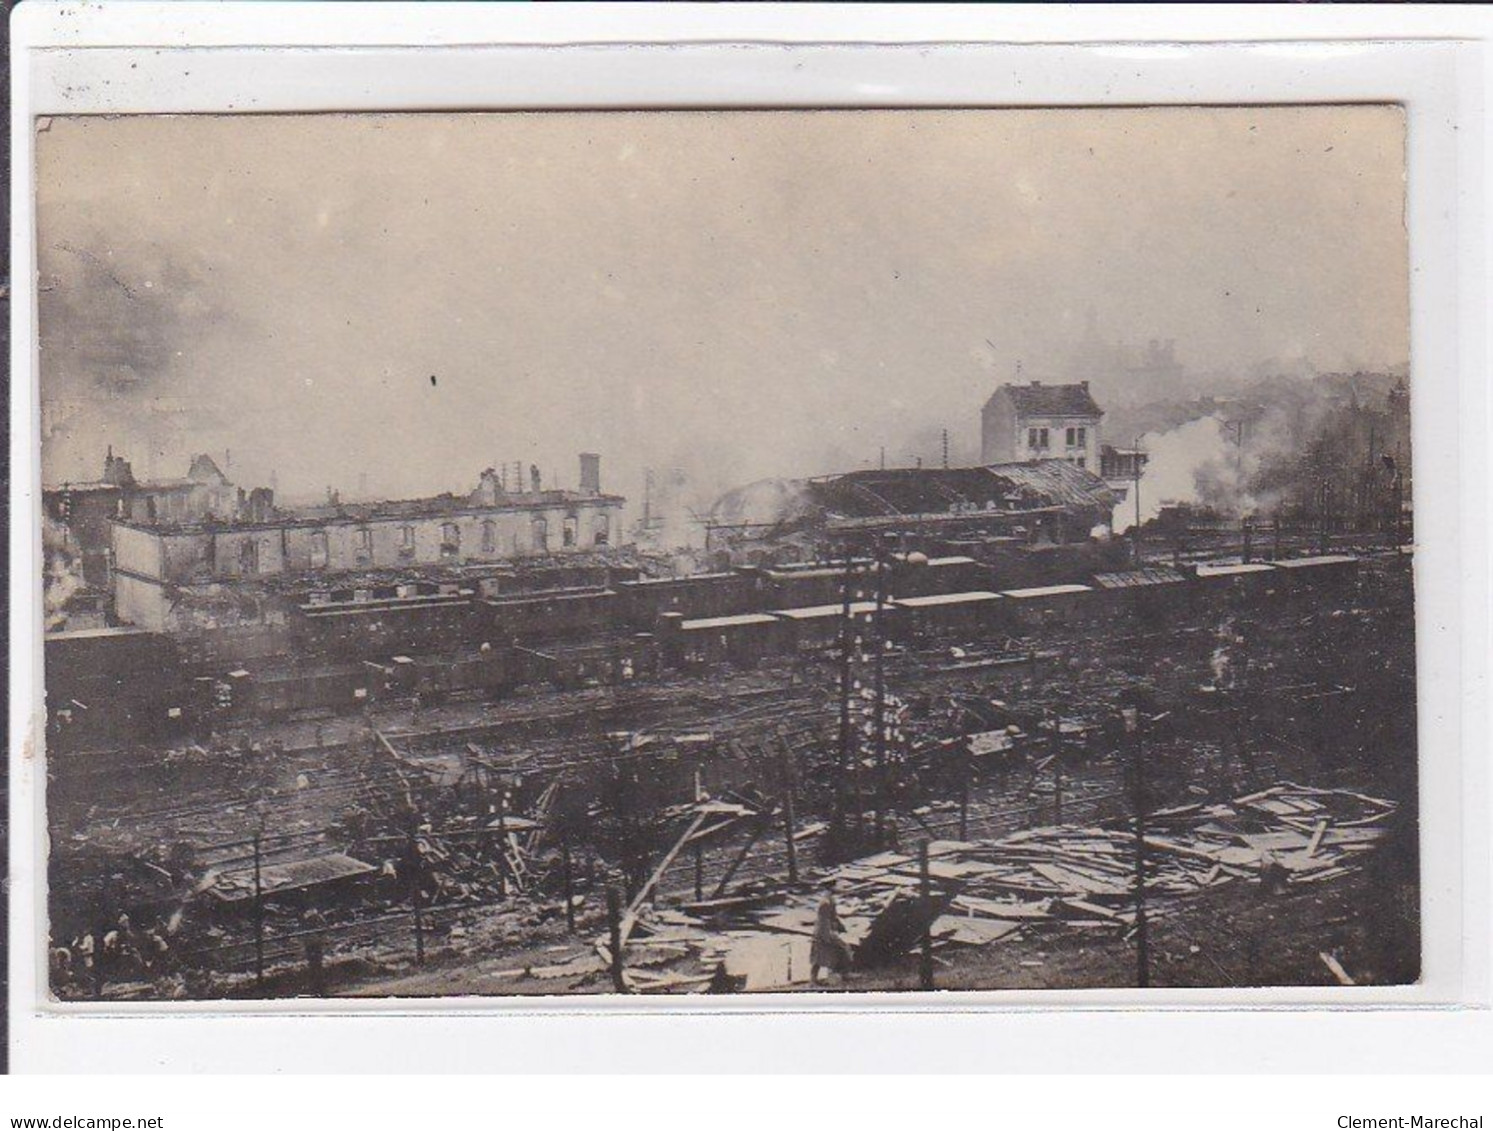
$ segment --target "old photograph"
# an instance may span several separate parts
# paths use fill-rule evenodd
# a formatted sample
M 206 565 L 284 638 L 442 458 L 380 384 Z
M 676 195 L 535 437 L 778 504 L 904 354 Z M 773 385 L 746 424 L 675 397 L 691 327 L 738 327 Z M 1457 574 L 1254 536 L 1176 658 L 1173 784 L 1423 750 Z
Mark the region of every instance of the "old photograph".
M 1398 986 L 1421 978 L 1411 367 L 1404 111 L 1394 104 L 1222 107 L 60 116 L 35 123 L 49 990 L 60 1003 L 614 995 Z

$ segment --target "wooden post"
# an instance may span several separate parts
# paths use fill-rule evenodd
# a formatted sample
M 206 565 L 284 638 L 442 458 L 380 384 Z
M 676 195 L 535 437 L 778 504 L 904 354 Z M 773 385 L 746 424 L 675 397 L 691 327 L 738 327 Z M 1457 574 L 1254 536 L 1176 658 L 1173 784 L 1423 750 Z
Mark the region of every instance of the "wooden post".
M 886 812 L 888 800 L 888 768 L 886 735 L 885 612 L 887 597 L 885 561 L 886 554 L 883 536 L 878 536 L 875 542 L 875 597 L 874 630 L 871 635 L 875 650 L 873 661 L 874 698 L 873 705 L 875 763 L 877 778 L 875 786 L 874 834 L 876 847 L 880 849 L 884 845 Z
M 507 834 L 506 815 L 507 796 L 506 781 L 500 779 L 497 792 L 498 818 L 498 859 L 499 869 L 498 874 L 500 898 L 506 899 L 508 892 L 508 858 L 509 846 Z
M 770 826 L 770 818 L 765 814 L 763 820 L 755 826 L 713 891 L 711 898 L 717 899 L 723 896 L 730 882 L 756 842 Z
M 416 949 L 416 963 L 423 966 L 425 957 L 423 908 L 423 895 L 419 863 L 420 859 L 414 818 L 412 817 L 408 843 L 408 865 Z
M 1137 985 L 1141 988 L 1149 987 L 1149 948 L 1145 882 L 1146 859 L 1145 854 L 1145 815 L 1144 746 L 1141 732 L 1139 711 L 1135 713 L 1132 734 L 1132 765 L 1134 794 L 1135 860 L 1137 959 Z
M 576 928 L 575 917 L 573 876 L 570 837 L 568 823 L 562 826 L 562 838 L 561 843 L 563 875 L 563 885 L 567 930 L 573 934 Z
M 971 786 L 972 758 L 967 739 L 963 746 L 961 762 L 961 787 L 959 817 L 959 839 L 963 841 L 968 839 L 968 822 Z
M 1053 760 L 1054 774 L 1054 825 L 1062 825 L 1063 783 L 1062 746 L 1061 736 L 1059 735 L 1057 752 Z
M 624 975 L 622 949 L 620 899 L 615 887 L 609 885 L 607 889 L 607 906 L 610 952 L 610 971 L 613 988 L 619 993 L 628 992 Z
M 253 840 L 253 911 L 255 950 L 255 972 L 256 988 L 262 991 L 264 980 L 264 926 L 262 876 L 262 828 L 256 828 Z
M 920 988 L 926 991 L 934 989 L 932 950 L 932 908 L 931 883 L 929 859 L 929 841 L 925 838 L 919 843 L 919 865 L 921 909 L 923 921 L 919 968 Z
M 792 754 L 785 739 L 780 739 L 783 750 L 782 758 L 783 774 L 783 814 L 789 883 L 795 886 L 798 882 L 798 871 L 795 839 L 794 780 Z
M 861 806 L 856 768 L 858 756 L 855 750 L 851 711 L 852 677 L 852 655 L 854 644 L 854 624 L 852 616 L 853 560 L 848 542 L 844 548 L 844 573 L 842 581 L 842 600 L 840 641 L 839 720 L 839 739 L 838 762 L 834 794 L 834 812 L 836 836 L 841 838 L 845 832 L 847 809 L 854 814 L 854 825 L 859 832 Z
M 697 840 L 693 847 L 693 861 L 694 865 L 693 876 L 693 882 L 694 898 L 697 902 L 703 900 L 703 845 Z

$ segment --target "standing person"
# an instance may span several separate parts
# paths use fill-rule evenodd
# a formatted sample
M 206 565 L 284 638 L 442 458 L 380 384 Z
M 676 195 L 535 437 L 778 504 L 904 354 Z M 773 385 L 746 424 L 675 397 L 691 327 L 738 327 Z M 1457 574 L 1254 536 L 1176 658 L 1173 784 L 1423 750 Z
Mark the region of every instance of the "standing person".
M 851 960 L 850 948 L 841 935 L 846 928 L 840 918 L 830 888 L 826 888 L 817 909 L 816 925 L 812 940 L 810 957 L 811 971 L 811 985 L 821 984 L 819 975 L 821 968 L 844 975 L 848 972 Z
M 307 979 L 312 995 L 322 998 L 326 994 L 325 971 L 324 965 L 326 920 L 318 908 L 313 907 L 306 912 L 303 921 L 303 926 L 307 933 L 304 938 L 304 946 L 307 964 Z

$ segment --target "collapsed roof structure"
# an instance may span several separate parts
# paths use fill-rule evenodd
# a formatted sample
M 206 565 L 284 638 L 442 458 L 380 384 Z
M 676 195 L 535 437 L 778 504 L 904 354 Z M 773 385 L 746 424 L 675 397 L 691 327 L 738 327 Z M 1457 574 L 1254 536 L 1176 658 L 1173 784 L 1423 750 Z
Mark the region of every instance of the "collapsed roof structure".
M 1024 542 L 1065 542 L 1086 540 L 1094 526 L 1107 525 L 1120 496 L 1093 472 L 1057 459 L 957 468 L 912 468 L 865 470 L 806 480 L 767 479 L 730 492 L 715 503 L 708 528 L 708 545 L 715 550 L 751 542 L 818 540 L 857 542 L 881 535 L 917 534 L 935 538 L 1001 538 Z

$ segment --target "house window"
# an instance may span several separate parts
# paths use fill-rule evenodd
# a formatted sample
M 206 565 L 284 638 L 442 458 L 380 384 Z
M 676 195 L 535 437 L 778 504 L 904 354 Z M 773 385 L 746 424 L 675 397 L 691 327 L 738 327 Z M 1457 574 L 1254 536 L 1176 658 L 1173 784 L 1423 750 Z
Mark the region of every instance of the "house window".
M 1087 464 L 1086 457 L 1081 456 L 1076 459 L 1077 466 L 1081 469 L 1086 469 Z
M 595 546 L 607 546 L 609 542 L 609 518 L 606 513 L 595 515 L 593 541 Z
M 400 534 L 399 553 L 401 558 L 411 558 L 415 555 L 416 544 L 415 529 L 411 524 L 400 527 Z
M 371 528 L 359 528 L 356 533 L 355 550 L 359 564 L 367 564 L 371 562 L 373 554 L 373 534 Z
M 1049 428 L 1028 428 L 1028 440 L 1029 448 L 1036 450 L 1043 450 L 1049 448 Z
M 1075 429 L 1076 433 L 1076 446 L 1081 447 L 1086 447 L 1086 427 L 1079 426 Z
M 325 569 L 329 563 L 329 540 L 328 533 L 323 530 L 312 531 L 310 542 L 310 564 L 312 569 Z
M 456 523 L 443 523 L 441 530 L 441 557 L 448 559 L 457 557 L 460 552 L 460 530 Z
M 254 573 L 259 571 L 259 560 L 257 543 L 252 537 L 240 543 L 239 548 L 239 560 L 241 573 Z
M 257 564 L 258 572 L 264 573 L 273 572 L 273 565 L 272 544 L 270 538 L 262 538 L 257 553 Z
M 534 552 L 548 552 L 548 529 L 547 520 L 542 517 L 537 517 L 532 521 L 531 530 L 531 542 Z
M 562 529 L 562 542 L 564 547 L 573 547 L 576 543 L 578 522 L 575 515 L 565 517 Z
M 484 520 L 482 527 L 482 550 L 486 553 L 496 552 L 498 545 L 497 524 L 492 519 Z

